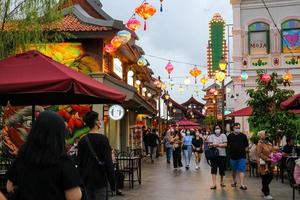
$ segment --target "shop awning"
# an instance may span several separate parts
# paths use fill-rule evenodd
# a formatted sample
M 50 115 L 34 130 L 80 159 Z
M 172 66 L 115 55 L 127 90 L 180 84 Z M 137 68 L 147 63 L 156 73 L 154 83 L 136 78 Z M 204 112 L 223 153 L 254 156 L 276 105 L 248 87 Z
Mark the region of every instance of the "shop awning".
M 247 107 L 243 108 L 239 110 L 233 112 L 225 116 L 228 117 L 236 117 L 251 116 L 252 114 L 252 108 L 250 107 Z
M 296 95 L 289 98 L 281 103 L 281 108 L 284 109 L 300 109 L 300 93 Z
M 122 105 L 126 108 L 134 110 L 141 114 L 156 114 L 157 112 L 156 108 L 154 107 L 149 103 L 140 95 L 139 95 L 137 91 L 134 87 L 127 84 L 122 81 L 116 79 L 104 73 L 96 73 L 92 74 L 92 77 L 101 82 L 112 87 L 117 89 L 126 95 L 126 99 L 122 102 Z
M 94 104 L 109 103 L 122 102 L 126 96 L 117 90 L 93 79 L 86 75 L 77 72 L 53 60 L 37 51 L 30 51 L 0 61 L 0 105 L 6 105 L 9 100 L 11 105 L 48 105 L 71 104 Z

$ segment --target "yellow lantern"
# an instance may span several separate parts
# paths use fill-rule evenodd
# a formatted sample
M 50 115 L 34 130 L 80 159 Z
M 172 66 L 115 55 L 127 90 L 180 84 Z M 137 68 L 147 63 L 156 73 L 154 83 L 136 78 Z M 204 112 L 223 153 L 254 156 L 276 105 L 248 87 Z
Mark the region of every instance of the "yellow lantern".
M 197 83 L 197 79 L 196 78 L 203 72 L 195 66 L 194 67 L 191 71 L 190 69 L 190 75 L 194 77 L 195 77 L 195 83 Z
M 137 14 L 145 20 L 144 25 L 144 30 L 146 30 L 146 20 L 151 17 L 156 13 L 156 11 L 155 7 L 154 7 L 147 2 L 145 0 L 140 6 L 135 9 L 135 13 Z
M 173 105 L 172 102 L 169 102 L 168 105 L 170 107 L 174 106 Z
M 284 81 L 290 82 L 293 78 L 292 74 L 289 72 L 285 72 L 282 77 Z
M 226 76 L 224 72 L 220 71 L 218 71 L 217 73 L 216 71 L 215 78 L 216 80 L 220 82 L 224 81 L 225 77 Z
M 117 36 L 113 37 L 113 39 L 111 41 L 111 45 L 116 48 L 118 48 L 122 45 L 123 41 L 123 39 L 121 37 Z
M 223 58 L 222 58 L 219 63 L 219 66 L 220 70 L 225 71 L 227 67 L 227 63 L 225 59 Z
M 173 113 L 176 113 L 177 110 L 174 108 L 173 111 Z
M 204 88 L 205 85 L 208 81 L 208 77 L 207 76 L 203 76 L 200 80 L 203 85 Z
M 165 94 L 165 98 L 167 101 L 170 97 L 168 93 Z

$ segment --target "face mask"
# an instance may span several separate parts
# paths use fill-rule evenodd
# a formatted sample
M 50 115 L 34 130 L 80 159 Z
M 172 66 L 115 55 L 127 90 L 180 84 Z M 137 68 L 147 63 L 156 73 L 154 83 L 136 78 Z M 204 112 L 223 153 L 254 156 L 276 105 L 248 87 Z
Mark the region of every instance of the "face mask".
M 188 131 L 185 133 L 188 135 L 190 135 L 190 132 Z
M 200 133 L 196 133 L 196 136 L 200 136 Z
M 235 133 L 240 133 L 240 128 L 235 128 Z
M 220 135 L 221 131 L 220 129 L 216 129 L 215 132 L 216 135 Z

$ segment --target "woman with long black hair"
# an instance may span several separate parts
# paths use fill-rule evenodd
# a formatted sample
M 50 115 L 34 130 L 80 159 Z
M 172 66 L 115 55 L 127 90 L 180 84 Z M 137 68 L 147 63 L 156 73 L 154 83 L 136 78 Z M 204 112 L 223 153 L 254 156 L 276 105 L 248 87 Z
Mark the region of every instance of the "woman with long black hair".
M 33 125 L 26 142 L 21 149 L 16 159 L 7 174 L 7 191 L 13 195 L 13 199 L 32 200 L 77 200 L 81 199 L 80 180 L 79 174 L 72 162 L 67 156 L 65 149 L 65 139 L 66 129 L 64 121 L 57 113 L 50 111 L 45 111 L 39 115 L 37 119 Z

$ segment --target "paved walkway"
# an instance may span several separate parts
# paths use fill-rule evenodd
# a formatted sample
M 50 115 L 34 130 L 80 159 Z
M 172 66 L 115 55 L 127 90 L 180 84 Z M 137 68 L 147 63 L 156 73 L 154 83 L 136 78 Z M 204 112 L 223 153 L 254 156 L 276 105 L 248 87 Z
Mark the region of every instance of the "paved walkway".
M 238 188 L 231 188 L 230 184 L 231 182 L 230 172 L 228 172 L 225 180 L 226 186 L 224 189 L 218 188 L 214 191 L 210 190 L 211 180 L 210 169 L 205 160 L 201 160 L 201 169 L 196 171 L 193 164 L 191 169 L 187 171 L 183 169 L 175 171 L 172 166 L 167 164 L 164 157 L 161 157 L 152 164 L 148 161 L 143 163 L 142 182 L 140 186 L 136 182 L 134 189 L 128 189 L 128 182 L 125 182 L 124 196 L 111 198 L 114 200 L 258 200 L 263 199 L 261 196 L 260 189 L 261 185 L 260 178 L 247 178 L 248 191 L 243 191 Z M 292 191 L 288 184 L 282 184 L 278 179 L 278 182 L 275 178 L 271 184 L 271 193 L 276 200 L 292 200 Z M 296 193 L 296 199 L 300 199 L 300 195 Z

